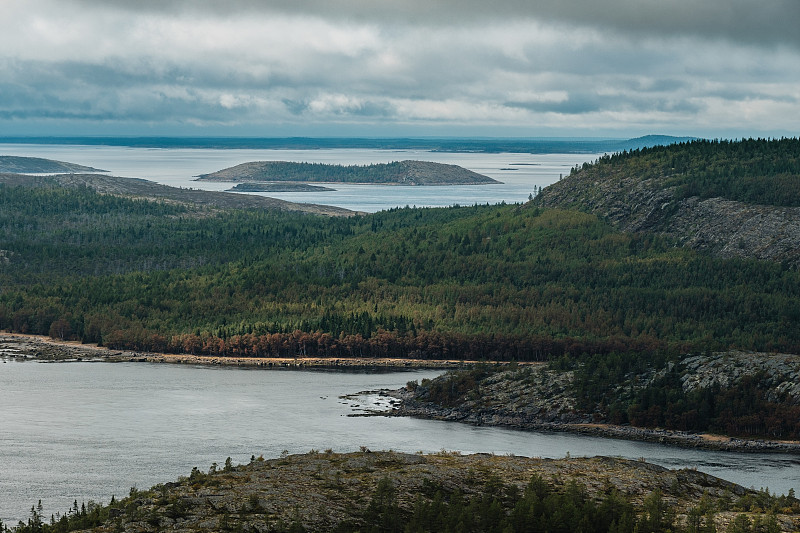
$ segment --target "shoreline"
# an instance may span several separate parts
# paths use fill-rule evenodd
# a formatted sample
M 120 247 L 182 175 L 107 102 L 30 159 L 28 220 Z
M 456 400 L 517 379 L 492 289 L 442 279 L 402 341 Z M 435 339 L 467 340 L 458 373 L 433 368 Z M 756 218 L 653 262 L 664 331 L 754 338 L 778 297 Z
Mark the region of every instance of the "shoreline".
M 439 360 L 376 358 L 275 357 L 260 357 L 210 356 L 186 354 L 172 354 L 110 349 L 92 344 L 82 344 L 77 341 L 59 341 L 45 336 L 0 332 L 0 349 L 6 344 L 16 345 L 17 354 L 0 351 L 0 356 L 15 357 L 51 362 L 99 361 L 110 362 L 139 362 L 173 364 L 185 364 L 246 367 L 273 369 L 282 368 L 300 369 L 304 368 L 377 370 L 384 369 L 400 370 L 405 369 L 454 369 L 476 364 L 480 361 L 458 360 Z M 488 361 L 487 364 L 502 364 L 502 362 Z
M 387 396 L 400 400 L 400 406 L 382 415 L 389 416 L 402 416 L 462 423 L 477 426 L 500 427 L 525 431 L 545 431 L 574 433 L 597 437 L 601 437 L 659 444 L 687 448 L 745 453 L 750 452 L 800 454 L 800 441 L 784 441 L 760 439 L 749 439 L 719 435 L 653 428 L 646 428 L 597 423 L 555 422 L 498 411 L 479 412 L 416 402 L 405 389 L 381 391 Z
M 58 341 L 45 336 L 0 332 L 0 357 L 5 358 L 65 363 L 78 361 L 123 362 L 226 366 L 268 369 L 395 370 L 437 369 L 446 370 L 477 364 L 479 361 L 445 360 L 297 357 L 259 358 L 156 353 L 116 350 L 76 341 Z M 557 422 L 497 410 L 475 411 L 424 404 L 414 401 L 405 388 L 394 390 L 381 390 L 380 394 L 399 400 L 401 404 L 389 411 L 379 411 L 359 416 L 402 416 L 462 423 L 478 426 L 501 427 L 526 431 L 546 431 L 576 433 L 593 436 L 654 443 L 670 446 L 734 452 L 766 452 L 800 454 L 800 441 L 779 441 L 740 438 L 653 428 L 645 428 L 597 423 Z M 492 360 L 489 364 L 504 364 Z

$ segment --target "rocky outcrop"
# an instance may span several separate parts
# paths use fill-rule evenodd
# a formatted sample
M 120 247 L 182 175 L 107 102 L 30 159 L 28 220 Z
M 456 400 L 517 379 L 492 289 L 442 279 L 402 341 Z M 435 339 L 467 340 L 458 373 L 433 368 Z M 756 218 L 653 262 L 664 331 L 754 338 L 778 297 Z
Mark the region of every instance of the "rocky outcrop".
M 105 172 L 107 171 L 77 164 L 41 158 L 32 157 L 10 156 L 0 156 L 0 172 L 17 173 L 53 173 L 76 172 Z
M 392 414 L 398 416 L 409 416 L 489 426 L 501 426 L 527 430 L 545 430 L 575 432 L 599 436 L 660 443 L 686 447 L 738 451 L 767 451 L 800 453 L 800 442 L 736 438 L 692 432 L 609 424 L 604 410 L 600 405 L 590 412 L 577 408 L 573 371 L 554 371 L 545 365 L 512 367 L 489 373 L 485 378 L 477 380 L 474 386 L 447 404 L 432 400 L 430 391 L 444 383 L 446 389 L 458 381 L 459 375 L 470 371 L 458 370 L 419 384 L 411 383 L 403 390 L 386 392 L 401 401 Z M 678 371 L 684 392 L 689 392 L 701 388 L 733 389 L 746 377 L 757 377 L 768 401 L 800 406 L 800 355 L 731 351 L 710 354 L 689 356 L 677 363 L 669 363 L 666 367 L 633 376 L 618 384 L 614 395 L 625 396 L 646 388 L 669 372 Z
M 722 257 L 744 257 L 800 265 L 800 208 L 748 204 L 722 198 L 701 199 L 697 197 L 681 198 L 676 187 L 670 187 L 668 177 L 639 180 L 635 177 L 612 174 L 599 178 L 590 172 L 580 171 L 544 189 L 531 204 L 544 207 L 574 208 L 597 214 L 622 231 L 659 233 L 676 239 L 678 243 Z
M 370 529 L 363 523 L 380 487 L 392 487 L 382 495 L 382 504 L 396 506 L 395 527 L 419 505 L 458 492 L 462 498 L 480 497 L 489 485 L 505 487 L 505 492 L 521 494 L 534 475 L 558 491 L 563 491 L 571 480 L 585 488 L 589 497 L 598 498 L 614 490 L 632 504 L 635 512 L 641 512 L 649 495 L 656 492 L 681 520 L 702 498 L 716 509 L 735 509 L 742 502 L 771 497 L 693 470 L 671 470 L 645 462 L 606 457 L 546 459 L 447 452 L 431 455 L 363 451 L 344 454 L 314 451 L 301 455 L 290 455 L 271 460 L 255 459 L 246 465 L 221 467 L 214 465 L 208 473 L 195 469 L 190 476 L 143 491 L 132 490 L 129 496 L 109 506 L 105 523 L 91 531 L 147 532 L 152 531 L 321 531 Z M 789 531 L 796 527 L 797 514 L 792 506 L 777 517 L 780 530 Z M 717 513 L 713 518 L 718 527 L 725 527 L 736 514 L 726 510 Z

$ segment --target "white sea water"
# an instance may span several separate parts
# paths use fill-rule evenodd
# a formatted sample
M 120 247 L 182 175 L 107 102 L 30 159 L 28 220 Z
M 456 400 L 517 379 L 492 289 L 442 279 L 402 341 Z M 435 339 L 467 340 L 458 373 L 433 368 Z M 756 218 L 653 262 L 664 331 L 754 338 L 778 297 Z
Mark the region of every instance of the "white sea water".
M 526 202 L 535 187 L 544 187 L 558 180 L 561 175 L 567 175 L 573 166 L 597 159 L 601 154 L 576 154 L 458 153 L 405 150 L 344 149 L 298 150 L 246 149 L 135 148 L 109 146 L 12 144 L 0 144 L 0 155 L 39 157 L 75 163 L 106 170 L 113 175 L 146 179 L 169 186 L 218 191 L 229 189 L 233 183 L 195 182 L 195 176 L 251 161 L 274 160 L 352 165 L 362 165 L 412 159 L 459 165 L 502 182 L 501 184 L 460 186 L 398 186 L 333 184 L 334 192 L 254 193 L 290 201 L 331 205 L 359 211 L 370 212 L 405 206 L 430 207 L 445 207 L 457 204 L 464 205 Z

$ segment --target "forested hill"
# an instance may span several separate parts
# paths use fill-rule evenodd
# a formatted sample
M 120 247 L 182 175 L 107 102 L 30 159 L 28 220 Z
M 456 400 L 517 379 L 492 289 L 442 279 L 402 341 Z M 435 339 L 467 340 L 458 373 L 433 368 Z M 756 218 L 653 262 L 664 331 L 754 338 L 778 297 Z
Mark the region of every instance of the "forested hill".
M 96 169 L 91 167 L 65 162 L 33 157 L 7 156 L 0 155 L 0 172 L 17 173 L 58 173 L 81 172 L 105 172 L 104 170 Z
M 230 193 L 177 188 L 159 184 L 144 179 L 119 177 L 94 174 L 64 174 L 49 176 L 31 176 L 19 174 L 0 174 L 0 184 L 33 188 L 61 187 L 66 188 L 87 188 L 102 194 L 107 194 L 159 201 L 227 209 L 263 209 L 309 213 L 336 216 L 348 216 L 355 213 L 346 209 L 330 206 L 290 202 L 262 196 L 234 194 Z
M 692 248 L 707 250 L 721 257 L 750 257 L 798 265 L 800 261 L 800 139 L 774 140 L 752 139 L 737 141 L 700 141 L 638 149 L 604 157 L 592 164 L 585 164 L 557 183 L 546 188 L 532 203 L 537 206 L 575 208 L 597 214 L 622 230 L 651 232 L 665 234 Z
M 83 187 L 22 187 L 0 184 L 0 329 L 100 342 L 113 348 L 239 356 L 397 357 L 542 360 L 570 353 L 685 351 L 730 347 L 800 353 L 800 272 L 774 263 L 713 258 L 681 247 L 664 237 L 620 232 L 595 216 L 575 211 L 528 209 L 510 205 L 431 209 L 396 209 L 367 216 L 321 217 L 270 210 L 198 209 L 187 204 L 126 198 Z
M 352 165 L 347 166 L 330 164 L 277 161 L 261 161 L 245 163 L 212 173 L 199 176 L 197 180 L 218 181 L 258 181 L 277 182 L 285 181 L 300 182 L 331 182 L 406 185 L 463 185 L 500 183 L 493 179 L 458 166 L 431 162 L 406 160 L 386 164 Z

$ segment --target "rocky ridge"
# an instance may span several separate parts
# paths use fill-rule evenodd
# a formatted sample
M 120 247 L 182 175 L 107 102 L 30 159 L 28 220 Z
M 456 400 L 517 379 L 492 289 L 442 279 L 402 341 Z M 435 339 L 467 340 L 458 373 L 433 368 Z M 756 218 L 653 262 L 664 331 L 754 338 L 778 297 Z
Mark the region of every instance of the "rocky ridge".
M 66 162 L 34 157 L 8 156 L 0 156 L 0 172 L 9 173 L 46 173 L 50 174 L 54 173 L 75 172 L 83 173 L 90 172 L 106 172 L 106 171 L 82 165 Z
M 61 174 L 50 176 L 32 176 L 17 174 L 0 174 L 0 184 L 4 183 L 13 186 L 45 187 L 50 186 L 73 187 L 87 187 L 100 193 L 195 205 L 213 208 L 230 209 L 246 209 L 251 208 L 301 212 L 334 216 L 350 216 L 357 213 L 346 209 L 330 206 L 290 202 L 262 196 L 177 188 L 159 184 L 139 178 L 130 178 L 93 174 Z
M 647 496 L 657 491 L 681 522 L 702 497 L 722 510 L 713 517 L 719 528 L 728 525 L 736 514 L 733 510 L 743 502 L 764 500 L 763 494 L 693 470 L 670 470 L 644 462 L 605 457 L 585 458 L 546 459 L 480 454 L 464 456 L 454 451 L 430 455 L 369 451 L 363 447 L 361 452 L 343 454 L 313 451 L 302 455 L 288 455 L 272 460 L 254 459 L 247 465 L 213 465 L 207 473 L 195 468 L 189 476 L 142 491 L 132 490 L 129 496 L 109 506 L 106 523 L 90 531 L 150 532 L 166 530 L 180 532 L 237 530 L 250 531 L 329 531 L 348 523 L 351 531 L 358 529 L 381 484 L 391 487 L 392 498 L 402 514 L 411 512 L 420 499 L 429 501 L 435 498 L 434 491 L 446 495 L 458 491 L 466 497 L 481 495 L 487 486 L 515 487 L 520 493 L 535 474 L 559 491 L 572 480 L 585 487 L 589 497 L 597 498 L 614 490 L 623 495 L 640 511 Z M 782 531 L 792 531 L 798 527 L 797 513 L 792 506 L 778 511 L 777 523 Z
M 690 248 L 707 251 L 721 257 L 744 257 L 800 265 L 800 208 L 749 204 L 717 197 L 705 199 L 697 197 L 682 198 L 678 193 L 678 187 L 669 185 L 669 176 L 646 179 L 614 173 L 601 179 L 586 170 L 581 170 L 545 188 L 531 204 L 543 207 L 574 208 L 590 212 L 606 219 L 619 230 L 630 232 L 649 232 L 663 234 Z

